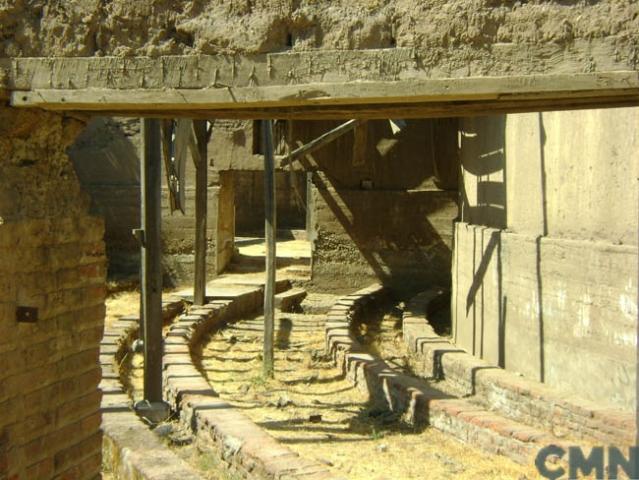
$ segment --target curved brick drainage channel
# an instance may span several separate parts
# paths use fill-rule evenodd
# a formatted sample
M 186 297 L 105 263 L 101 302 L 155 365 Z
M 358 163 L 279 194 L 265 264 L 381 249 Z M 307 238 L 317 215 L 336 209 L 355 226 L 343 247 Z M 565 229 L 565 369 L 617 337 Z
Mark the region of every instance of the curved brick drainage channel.
M 265 381 L 261 375 L 261 343 L 263 336 L 263 317 L 257 316 L 234 324 L 215 334 L 203 348 L 200 359 L 203 373 L 219 395 L 286 446 L 303 457 L 316 462 L 336 477 L 357 479 L 394 478 L 421 478 L 427 470 L 430 478 L 497 478 L 501 472 L 507 478 L 519 478 L 527 471 L 509 460 L 497 457 L 487 458 L 485 454 L 452 439 L 436 430 L 417 429 L 386 408 L 382 402 L 370 398 L 366 388 L 359 388 L 347 377 L 326 352 L 325 325 L 326 315 L 315 315 L 282 313 L 277 316 L 276 380 Z
M 270 478 L 293 479 L 367 478 L 415 478 L 427 475 L 432 478 L 535 478 L 531 460 L 539 448 L 550 443 L 631 442 L 632 417 L 621 412 L 597 408 L 484 364 L 439 338 L 427 322 L 438 292 L 425 292 L 410 301 L 402 315 L 387 302 L 383 288 L 372 287 L 338 299 L 327 313 L 278 313 L 277 323 L 276 379 L 267 381 L 261 377 L 262 318 L 254 314 L 261 306 L 262 290 L 256 285 L 221 290 L 206 307 L 190 309 L 167 329 L 165 363 L 166 397 L 179 416 L 181 427 L 174 427 L 173 438 L 194 436 L 188 460 L 202 478 Z M 313 304 L 312 295 L 304 304 Z

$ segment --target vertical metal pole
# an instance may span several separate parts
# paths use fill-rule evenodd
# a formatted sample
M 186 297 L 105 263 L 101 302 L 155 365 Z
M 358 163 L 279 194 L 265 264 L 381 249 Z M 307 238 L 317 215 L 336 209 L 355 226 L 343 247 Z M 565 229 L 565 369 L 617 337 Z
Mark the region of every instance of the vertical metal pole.
M 161 141 L 159 120 L 144 118 L 142 122 L 141 189 L 143 244 L 141 251 L 142 274 L 141 283 L 143 309 L 144 353 L 144 399 L 151 403 L 162 402 L 162 280 L 161 257 Z
M 195 221 L 195 255 L 194 278 L 194 305 L 203 305 L 206 300 L 206 267 L 207 245 L 207 172 L 208 168 L 207 155 L 207 122 L 204 120 L 197 120 L 193 122 L 193 130 L 196 138 L 199 155 L 195 156 L 196 164 Z
M 274 377 L 274 353 L 273 349 L 274 337 L 274 302 L 276 271 L 276 243 L 275 239 L 276 229 L 276 210 L 275 187 L 274 156 L 271 119 L 262 121 L 264 154 L 264 175 L 265 209 L 266 277 L 264 295 L 264 344 L 263 369 L 265 377 Z

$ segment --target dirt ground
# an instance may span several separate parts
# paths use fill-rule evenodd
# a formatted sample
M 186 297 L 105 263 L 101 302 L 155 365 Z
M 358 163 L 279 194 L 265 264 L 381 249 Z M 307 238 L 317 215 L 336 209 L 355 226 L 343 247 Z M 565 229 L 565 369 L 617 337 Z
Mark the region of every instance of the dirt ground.
M 534 470 L 520 466 L 503 457 L 489 455 L 453 439 L 434 429 L 416 430 L 409 426 L 398 424 L 397 419 L 372 407 L 366 394 L 353 387 L 324 355 L 324 317 L 318 314 L 278 314 L 276 329 L 276 374 L 274 380 L 266 380 L 261 375 L 262 316 L 240 322 L 214 335 L 203 350 L 201 361 L 209 381 L 219 394 L 240 409 L 280 441 L 304 456 L 324 463 L 337 473 L 352 479 L 417 478 L 444 478 L 474 479 L 478 478 L 515 479 L 535 478 Z M 393 317 L 387 317 L 384 335 L 363 332 L 363 337 L 373 339 L 374 348 L 392 361 L 409 369 L 408 361 L 394 339 L 397 333 L 392 331 Z M 391 331 L 386 330 L 386 325 L 391 325 Z

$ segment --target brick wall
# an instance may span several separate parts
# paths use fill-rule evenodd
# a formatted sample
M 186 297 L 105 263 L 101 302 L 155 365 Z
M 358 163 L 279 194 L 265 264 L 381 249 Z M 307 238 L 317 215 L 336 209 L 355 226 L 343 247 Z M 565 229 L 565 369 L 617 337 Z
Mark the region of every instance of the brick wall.
M 98 350 L 104 321 L 105 264 L 102 220 L 87 214 L 88 201 L 81 191 L 74 171 L 64 151 L 83 125 L 56 115 L 39 112 L 25 112 L 4 108 L 0 114 L 0 366 L 0 479 L 94 478 L 99 472 L 101 461 L 100 405 Z M 17 307 L 37 307 L 37 320 L 33 323 L 17 322 Z

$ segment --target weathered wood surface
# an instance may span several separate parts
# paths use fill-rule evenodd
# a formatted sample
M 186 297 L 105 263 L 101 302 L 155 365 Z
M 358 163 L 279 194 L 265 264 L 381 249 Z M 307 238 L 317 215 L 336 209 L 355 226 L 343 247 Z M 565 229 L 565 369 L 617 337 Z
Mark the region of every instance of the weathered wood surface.
M 6 83 L 14 106 L 99 112 L 160 114 L 169 111 L 198 112 L 208 117 L 242 118 L 248 110 L 254 116 L 261 110 L 270 108 L 268 117 L 295 118 L 301 109 L 314 108 L 332 118 L 342 118 L 340 108 L 362 108 L 361 115 L 353 118 L 372 118 L 365 106 L 374 105 L 376 111 L 400 104 L 417 106 L 420 112 L 433 103 L 462 102 L 483 102 L 484 109 L 499 104 L 508 108 L 517 105 L 533 108 L 549 108 L 552 102 L 560 100 L 585 105 L 604 105 L 608 102 L 630 104 L 639 100 L 639 72 L 630 70 L 609 71 L 586 73 L 577 72 L 503 76 L 467 76 L 462 73 L 429 69 L 422 66 L 413 49 L 394 49 L 347 51 L 320 51 L 253 55 L 173 56 L 153 58 L 138 57 L 52 58 L 0 59 L 0 68 L 7 70 Z
M 208 141 L 207 134 L 207 122 L 204 120 L 198 120 L 193 122 L 193 136 L 195 139 L 197 154 L 193 154 L 196 165 L 196 172 L 195 229 L 194 294 L 194 305 L 204 305 L 206 298 L 207 233 L 208 197 L 207 191 L 208 187 L 207 172 L 208 174 L 207 145 Z
M 142 227 L 144 231 L 144 239 L 141 251 L 142 271 L 141 287 L 144 339 L 144 399 L 153 402 L 162 402 L 162 325 L 163 321 L 162 308 L 161 228 L 161 135 L 159 121 L 151 119 L 142 119 L 141 169 Z
M 276 233 L 277 229 L 276 218 L 276 200 L 272 124 L 272 120 L 262 120 L 264 154 L 264 187 L 265 201 L 264 205 L 265 217 L 265 241 L 266 245 L 265 266 L 266 277 L 265 281 L 264 298 L 264 335 L 263 370 L 265 377 L 269 378 L 274 376 L 274 304 L 276 277 Z
M 304 145 L 297 148 L 281 159 L 280 164 L 286 165 L 298 158 L 309 154 L 332 142 L 338 138 L 356 128 L 360 122 L 356 120 L 350 120 L 323 134 Z

